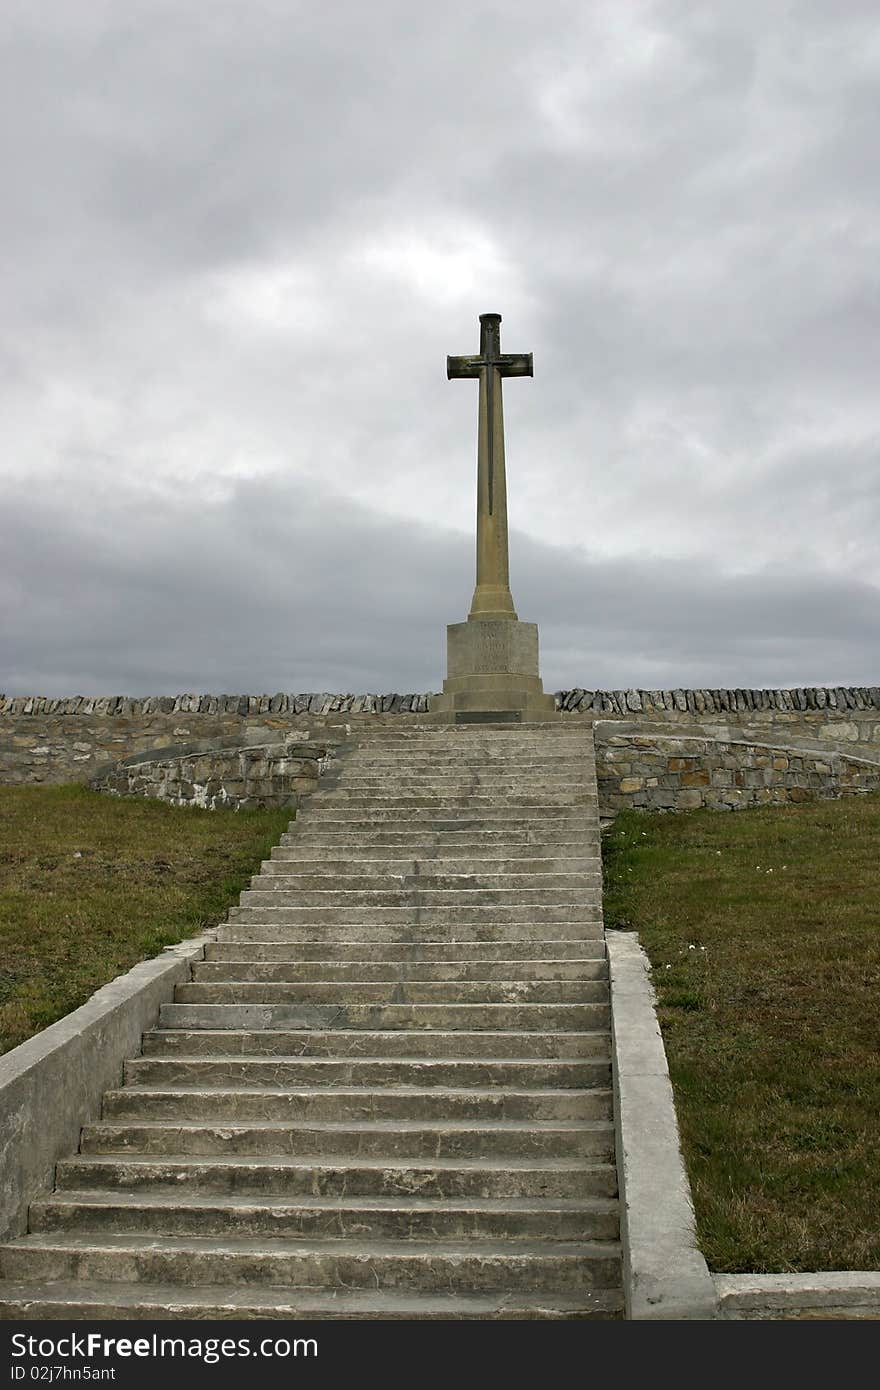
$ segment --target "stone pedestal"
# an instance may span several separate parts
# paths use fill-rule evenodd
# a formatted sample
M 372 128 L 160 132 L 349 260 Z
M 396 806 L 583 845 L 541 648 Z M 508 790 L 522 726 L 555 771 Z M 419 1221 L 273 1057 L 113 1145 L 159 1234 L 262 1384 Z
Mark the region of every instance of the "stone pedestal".
M 472 619 L 447 626 L 447 676 L 443 684 L 443 693 L 432 705 L 432 712 L 499 714 L 519 713 L 522 719 L 544 719 L 555 712 L 554 698 L 544 693 L 539 673 L 537 625 L 516 620 Z

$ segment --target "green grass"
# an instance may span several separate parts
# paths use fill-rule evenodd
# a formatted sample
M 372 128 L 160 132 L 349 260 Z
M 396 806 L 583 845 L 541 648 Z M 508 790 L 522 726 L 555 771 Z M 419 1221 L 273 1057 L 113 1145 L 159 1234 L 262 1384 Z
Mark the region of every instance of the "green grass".
M 5 1052 L 83 1003 L 95 990 L 138 962 L 220 920 L 286 828 L 292 814 L 289 810 L 240 812 L 173 807 L 151 800 L 115 798 L 78 786 L 38 788 L 0 787 L 0 1052 Z
M 877 1268 L 880 1263 L 880 1065 L 880 796 L 722 814 L 704 811 L 664 817 L 625 812 L 616 819 L 605 846 L 606 925 L 637 930 L 650 959 L 703 1252 L 715 1272 Z

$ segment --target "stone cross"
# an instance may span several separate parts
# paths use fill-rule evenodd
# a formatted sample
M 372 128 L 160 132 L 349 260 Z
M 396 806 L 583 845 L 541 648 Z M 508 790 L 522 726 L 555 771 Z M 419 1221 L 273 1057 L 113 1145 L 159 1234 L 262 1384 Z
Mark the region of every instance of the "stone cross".
M 507 505 L 501 379 L 506 376 L 533 376 L 532 354 L 502 354 L 500 348 L 500 313 L 480 314 L 480 352 L 478 356 L 447 356 L 447 379 L 479 378 L 477 526 L 476 584 L 468 620 L 517 619 L 509 584 Z

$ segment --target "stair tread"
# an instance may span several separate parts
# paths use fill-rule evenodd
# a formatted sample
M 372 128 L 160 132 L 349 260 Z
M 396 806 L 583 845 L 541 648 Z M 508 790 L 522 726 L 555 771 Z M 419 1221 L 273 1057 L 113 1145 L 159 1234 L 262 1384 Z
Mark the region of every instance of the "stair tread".
M 137 1311 L 143 1309 L 147 1315 L 167 1314 L 173 1318 L 191 1310 L 196 1317 L 246 1314 L 272 1316 L 290 1319 L 327 1316 L 338 1318 L 458 1319 L 468 1317 L 482 1320 L 519 1314 L 575 1316 L 593 1311 L 612 1316 L 621 1312 L 623 1303 L 621 1291 L 609 1289 L 583 1289 L 574 1294 L 550 1292 L 520 1294 L 503 1290 L 489 1294 L 400 1293 L 394 1290 L 373 1291 L 279 1287 L 269 1285 L 254 1287 L 228 1285 L 191 1287 L 175 1285 L 59 1281 L 32 1283 L 0 1280 L 0 1309 L 7 1303 L 26 1308 L 40 1305 L 80 1307 L 94 1310 L 91 1316 L 100 1316 L 103 1308 Z
M 154 1155 L 134 1152 L 109 1154 L 73 1154 L 61 1161 L 64 1166 L 81 1167 L 120 1163 L 153 1167 L 186 1166 L 279 1168 L 302 1169 L 346 1167 L 373 1171 L 396 1170 L 460 1171 L 482 1173 L 487 1171 L 562 1172 L 589 1172 L 609 1169 L 613 1164 L 584 1156 L 539 1156 L 524 1158 L 516 1156 L 469 1158 L 432 1156 L 428 1158 L 407 1158 L 364 1155 L 248 1154 L 168 1154 Z
M 259 1130 L 289 1132 L 293 1130 L 326 1133 L 341 1131 L 364 1133 L 413 1133 L 425 1130 L 459 1132 L 482 1130 L 501 1133 L 604 1132 L 613 1127 L 610 1120 L 532 1120 L 524 1121 L 489 1118 L 485 1119 L 363 1120 L 322 1120 L 303 1118 L 295 1122 L 254 1119 L 250 1120 L 122 1119 L 95 1120 L 84 1126 L 84 1131 L 137 1129 L 158 1130 L 172 1129 L 180 1131 L 220 1130 L 224 1132 Z
M 359 1240 L 344 1236 L 313 1237 L 163 1236 L 160 1240 L 152 1234 L 103 1232 L 35 1232 L 11 1242 L 0 1243 L 0 1251 L 27 1246 L 43 1249 L 75 1249 L 154 1250 L 158 1247 L 171 1251 L 205 1251 L 213 1254 L 258 1253 L 287 1254 L 333 1253 L 366 1258 L 390 1255 L 417 1259 L 438 1254 L 471 1259 L 478 1255 L 481 1259 L 568 1256 L 620 1254 L 615 1242 L 587 1240 L 564 1241 L 528 1238 L 518 1241 L 512 1253 L 510 1240 L 476 1238 L 422 1241 L 407 1237 L 397 1240 L 382 1238 Z
M 574 1198 L 556 1197 L 438 1198 L 363 1196 L 253 1196 L 243 1199 L 241 1193 L 225 1196 L 218 1194 L 187 1195 L 184 1202 L 179 1194 L 120 1192 L 113 1189 L 67 1189 L 41 1198 L 35 1205 L 92 1206 L 169 1208 L 182 1205 L 188 1208 L 232 1210 L 236 1209 L 281 1211 L 300 1208 L 339 1211 L 347 1209 L 408 1212 L 453 1211 L 463 1210 L 494 1213 L 547 1212 L 556 1210 L 575 1213 L 584 1211 L 613 1212 L 618 1206 L 617 1198 L 585 1195 Z
M 495 1087 L 455 1087 L 446 1085 L 419 1087 L 405 1084 L 390 1086 L 308 1086 L 298 1085 L 268 1086 L 204 1085 L 181 1083 L 160 1086 L 133 1082 L 124 1087 L 105 1092 L 107 1096 L 131 1098 L 176 1095 L 188 1098 L 201 1095 L 214 1096 L 258 1096 L 385 1097 L 394 1096 L 438 1098 L 442 1097 L 495 1098 L 506 1096 L 544 1099 L 590 1097 L 601 1094 L 610 1094 L 609 1088 L 522 1087 L 507 1085 Z

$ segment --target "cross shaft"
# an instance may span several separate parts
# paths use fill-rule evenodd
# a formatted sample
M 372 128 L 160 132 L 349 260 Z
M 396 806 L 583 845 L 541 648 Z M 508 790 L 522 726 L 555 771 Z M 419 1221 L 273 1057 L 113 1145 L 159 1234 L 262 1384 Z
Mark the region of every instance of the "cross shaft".
M 484 618 L 516 618 L 509 582 L 506 483 L 501 379 L 506 376 L 533 376 L 532 354 L 502 354 L 500 347 L 500 313 L 480 314 L 480 353 L 476 356 L 447 356 L 447 379 L 479 378 L 477 526 L 477 566 L 476 585 L 469 620 Z

